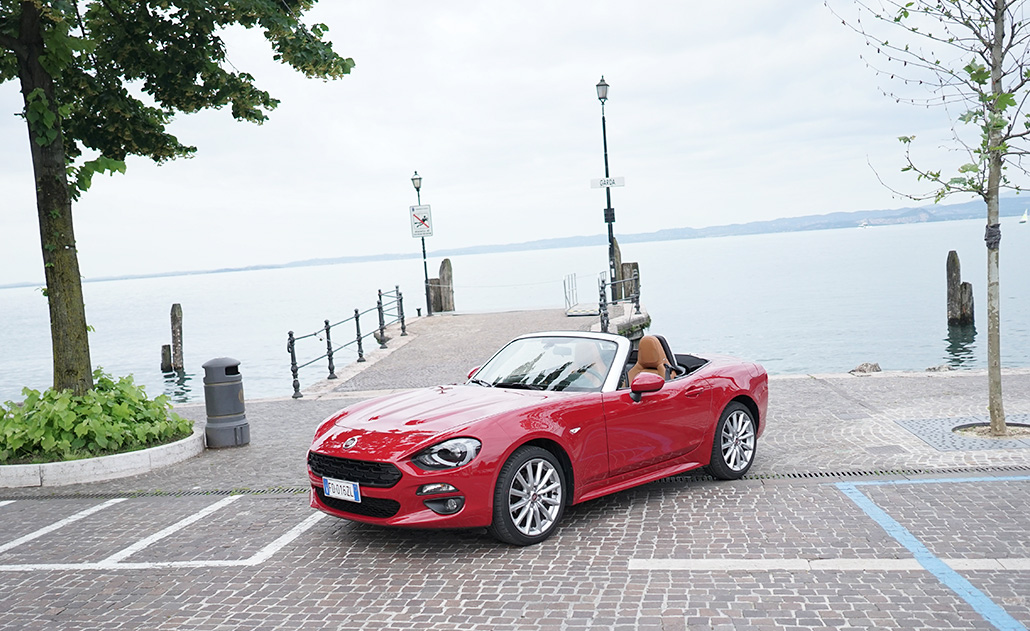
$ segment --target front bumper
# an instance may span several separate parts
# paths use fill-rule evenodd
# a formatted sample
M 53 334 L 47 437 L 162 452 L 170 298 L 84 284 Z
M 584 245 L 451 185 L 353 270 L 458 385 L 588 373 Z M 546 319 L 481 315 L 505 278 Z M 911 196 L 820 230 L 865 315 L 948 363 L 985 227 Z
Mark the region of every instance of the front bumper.
M 366 523 L 393 526 L 436 528 L 488 527 L 492 521 L 493 474 L 475 463 L 455 469 L 439 471 L 424 471 L 409 463 L 362 463 L 365 467 L 378 470 L 393 469 L 400 473 L 397 480 L 350 479 L 351 471 L 345 468 L 328 473 L 324 470 L 313 470 L 309 460 L 308 474 L 311 485 L 309 497 L 311 507 L 340 518 Z M 323 478 L 320 472 L 328 477 L 358 482 L 362 501 L 356 502 L 326 496 L 323 489 Z M 430 508 L 425 502 L 449 498 L 462 498 L 463 504 L 455 514 L 443 515 Z M 450 484 L 457 491 L 428 495 L 418 495 L 419 488 L 432 483 Z M 323 461 L 330 455 L 313 453 Z

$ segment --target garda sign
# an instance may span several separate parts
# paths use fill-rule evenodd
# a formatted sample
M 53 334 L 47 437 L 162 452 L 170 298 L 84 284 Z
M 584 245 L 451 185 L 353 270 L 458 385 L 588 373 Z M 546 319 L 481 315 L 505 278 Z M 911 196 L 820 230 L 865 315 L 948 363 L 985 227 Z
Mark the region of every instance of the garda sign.
M 591 188 L 599 188 L 622 187 L 625 185 L 624 181 L 624 177 L 612 177 L 608 178 L 591 179 Z
M 430 205 L 421 205 L 419 206 L 413 206 L 409 207 L 409 217 L 411 224 L 412 237 L 415 238 L 433 236 L 431 213 L 431 209 Z

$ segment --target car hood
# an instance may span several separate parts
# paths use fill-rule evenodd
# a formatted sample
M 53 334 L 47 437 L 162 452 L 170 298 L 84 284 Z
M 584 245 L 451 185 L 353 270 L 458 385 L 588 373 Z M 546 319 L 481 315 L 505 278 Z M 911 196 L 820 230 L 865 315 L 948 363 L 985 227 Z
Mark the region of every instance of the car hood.
M 377 398 L 345 408 L 325 421 L 319 430 L 312 445 L 312 450 L 357 459 L 379 459 L 404 456 L 421 447 L 429 445 L 436 437 L 506 413 L 534 407 L 555 396 L 561 396 L 555 393 L 464 385 L 453 385 L 421 389 Z M 343 448 L 344 442 L 356 437 L 357 442 L 347 449 Z

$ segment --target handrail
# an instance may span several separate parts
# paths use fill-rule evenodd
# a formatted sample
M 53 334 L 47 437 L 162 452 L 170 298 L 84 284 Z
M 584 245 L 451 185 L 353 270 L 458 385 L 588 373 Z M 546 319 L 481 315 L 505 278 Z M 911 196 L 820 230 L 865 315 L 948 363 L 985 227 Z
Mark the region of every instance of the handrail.
M 602 274 L 599 280 L 599 307 L 601 331 L 607 333 L 609 332 L 610 319 L 608 309 L 608 304 L 631 303 L 635 306 L 635 314 L 640 314 L 640 285 L 638 272 L 634 268 L 633 275 L 629 278 L 607 283 L 606 276 Z M 610 286 L 619 290 L 615 294 L 626 296 L 629 290 L 628 297 L 612 300 L 608 300 L 606 292 L 606 286 Z
M 386 327 L 399 322 L 402 336 L 407 336 L 403 304 L 403 296 L 397 285 L 394 290 L 386 292 L 378 290 L 377 306 L 362 311 L 354 308 L 354 315 L 333 324 L 326 318 L 323 327 L 309 334 L 296 336 L 292 330 L 288 332 L 287 351 L 290 355 L 293 391 L 292 398 L 296 399 L 304 397 L 300 389 L 299 370 L 324 359 L 328 360 L 328 380 L 338 379 L 335 373 L 334 354 L 343 349 L 354 345 L 357 353 L 357 362 L 365 362 L 363 340 L 371 336 L 379 342 L 381 350 L 387 348 Z M 310 338 L 317 338 L 326 343 L 326 351 L 318 356 L 299 364 L 297 358 L 297 342 Z M 332 329 L 349 322 L 354 322 L 355 336 L 350 341 L 334 347 L 332 340 Z M 374 311 L 378 314 L 378 326 L 368 333 L 362 334 L 360 318 Z

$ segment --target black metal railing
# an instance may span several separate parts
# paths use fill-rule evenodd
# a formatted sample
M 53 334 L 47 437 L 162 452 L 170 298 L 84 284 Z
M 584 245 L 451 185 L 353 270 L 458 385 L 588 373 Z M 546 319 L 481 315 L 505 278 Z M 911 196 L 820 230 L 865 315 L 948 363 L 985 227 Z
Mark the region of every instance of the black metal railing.
M 608 334 L 610 321 L 608 308 L 609 304 L 632 303 L 636 314 L 640 314 L 640 285 L 638 272 L 634 270 L 632 276 L 629 278 L 609 283 L 603 274 L 599 280 L 599 307 L 601 331 Z M 609 301 L 606 291 L 607 286 L 614 288 L 612 294 L 624 297 Z
M 402 294 L 397 285 L 393 291 L 385 292 L 379 290 L 376 306 L 362 311 L 355 309 L 353 316 L 332 324 L 326 319 L 322 328 L 306 335 L 296 336 L 292 330 L 288 332 L 287 351 L 290 355 L 293 391 L 292 398 L 302 398 L 299 377 L 299 370 L 326 359 L 328 372 L 327 380 L 337 379 L 335 372 L 334 355 L 341 350 L 353 346 L 357 356 L 356 362 L 365 362 L 363 340 L 371 335 L 379 344 L 381 349 L 387 349 L 386 327 L 400 322 L 401 336 L 407 336 Z M 325 343 L 325 352 L 318 356 L 303 363 L 297 363 L 297 342 L 314 338 Z M 335 328 L 353 321 L 354 335 L 349 341 L 338 346 L 333 346 L 332 335 Z M 378 317 L 378 326 L 368 333 L 362 334 L 361 318 L 375 311 Z

